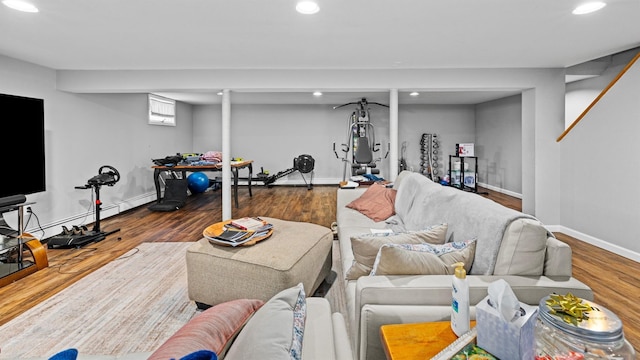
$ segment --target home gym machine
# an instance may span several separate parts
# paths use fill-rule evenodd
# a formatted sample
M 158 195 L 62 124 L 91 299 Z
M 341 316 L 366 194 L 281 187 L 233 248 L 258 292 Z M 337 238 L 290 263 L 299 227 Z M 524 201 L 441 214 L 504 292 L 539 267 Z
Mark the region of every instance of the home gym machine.
M 73 226 L 72 230 L 63 225 L 63 232 L 48 239 L 47 244 L 48 248 L 69 248 L 74 247 L 79 248 L 89 243 L 103 241 L 107 236 L 121 230 L 118 229 L 107 232 L 102 231 L 100 227 L 100 213 L 102 203 L 100 199 L 100 189 L 103 185 L 112 186 L 120 180 L 120 173 L 112 166 L 105 165 L 100 167 L 97 175 L 89 179 L 85 185 L 74 187 L 77 189 L 88 189 L 93 188 L 95 192 L 95 215 L 96 219 L 92 230 L 88 230 L 86 226 Z
M 366 98 L 362 98 L 359 102 L 352 102 L 333 107 L 335 109 L 350 105 L 356 105 L 356 109 L 351 114 L 348 119 L 347 141 L 342 144 L 342 151 L 344 154 L 342 160 L 345 164 L 343 174 L 343 183 L 346 179 L 346 170 L 349 162 L 351 165 L 351 175 L 379 174 L 380 170 L 376 168 L 376 164 L 381 158 L 374 159 L 374 153 L 379 151 L 380 143 L 376 143 L 375 136 L 375 131 L 370 119 L 370 110 L 369 105 L 376 105 L 386 107 L 389 106 L 375 102 L 368 102 Z M 333 148 L 336 158 L 340 159 L 334 141 Z M 349 160 L 349 152 L 352 152 Z M 389 152 L 387 150 L 386 158 Z
M 257 174 L 257 179 L 264 182 L 268 187 L 271 187 L 276 180 L 280 178 L 288 175 L 298 170 L 309 191 L 312 187 L 313 176 L 313 172 L 315 161 L 311 155 L 304 154 L 298 156 L 293 159 L 293 167 L 279 172 L 276 174 L 270 176 L 264 172 L 264 170 Z M 307 173 L 311 173 L 311 179 L 307 184 L 307 181 L 303 174 Z

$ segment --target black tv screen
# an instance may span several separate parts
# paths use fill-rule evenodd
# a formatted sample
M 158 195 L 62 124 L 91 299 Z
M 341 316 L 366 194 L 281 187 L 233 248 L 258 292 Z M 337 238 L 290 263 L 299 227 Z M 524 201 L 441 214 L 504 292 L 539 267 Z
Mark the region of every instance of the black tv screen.
M 45 170 L 45 142 L 44 119 L 44 100 L 40 99 L 4 94 L 0 94 L 0 124 L 4 130 L 0 139 L 0 151 L 5 169 L 0 187 L 0 197 L 16 195 L 24 195 L 46 191 Z

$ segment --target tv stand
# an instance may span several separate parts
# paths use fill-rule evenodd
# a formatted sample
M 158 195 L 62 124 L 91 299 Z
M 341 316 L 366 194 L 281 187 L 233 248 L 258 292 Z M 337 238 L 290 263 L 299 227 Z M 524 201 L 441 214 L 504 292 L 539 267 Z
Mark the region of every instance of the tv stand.
M 28 233 L 24 232 L 24 228 L 23 207 L 34 203 L 14 204 L 0 207 L 0 287 L 4 286 L 29 275 L 48 266 L 48 260 L 46 250 L 39 240 Z M 1 214 L 12 211 L 17 211 L 18 215 L 18 230 L 13 230 L 5 221 Z M 24 259 L 24 251 L 29 251 L 32 259 Z

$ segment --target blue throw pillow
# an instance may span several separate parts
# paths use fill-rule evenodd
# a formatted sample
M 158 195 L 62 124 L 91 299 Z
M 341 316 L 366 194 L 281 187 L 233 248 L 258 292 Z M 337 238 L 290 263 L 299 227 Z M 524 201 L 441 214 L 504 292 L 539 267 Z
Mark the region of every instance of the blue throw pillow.
M 78 355 L 78 350 L 74 348 L 69 348 L 71 349 L 64 350 L 56 354 L 49 358 L 49 360 L 76 360 Z
M 201 350 L 194 352 L 183 357 L 179 360 L 217 360 L 218 358 L 215 352 L 208 350 Z

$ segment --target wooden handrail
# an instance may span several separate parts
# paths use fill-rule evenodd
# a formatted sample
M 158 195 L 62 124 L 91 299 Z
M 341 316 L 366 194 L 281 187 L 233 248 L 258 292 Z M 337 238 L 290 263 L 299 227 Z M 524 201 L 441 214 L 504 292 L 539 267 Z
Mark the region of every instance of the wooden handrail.
M 555 141 L 560 142 L 584 117 L 595 105 L 608 91 L 633 65 L 640 57 L 640 51 L 635 56 L 625 67 L 607 86 L 576 119 Z

